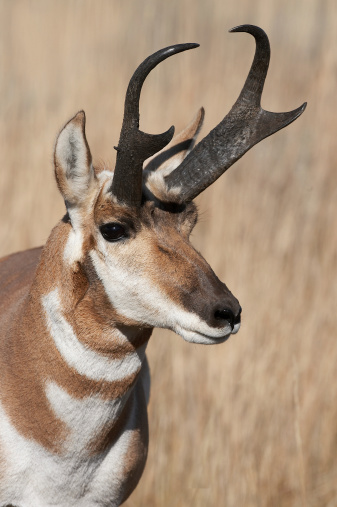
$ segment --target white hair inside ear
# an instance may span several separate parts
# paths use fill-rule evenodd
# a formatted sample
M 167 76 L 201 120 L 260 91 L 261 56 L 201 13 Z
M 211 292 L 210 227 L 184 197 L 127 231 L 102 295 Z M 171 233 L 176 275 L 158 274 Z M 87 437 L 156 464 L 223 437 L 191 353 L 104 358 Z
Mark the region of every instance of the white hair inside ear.
M 85 134 L 85 115 L 84 111 L 80 111 L 69 121 L 61 131 L 56 142 L 54 155 L 55 169 L 55 174 L 59 189 L 64 198 L 68 209 L 81 204 L 86 198 L 95 177 L 94 171 L 92 165 L 92 158 Z
M 180 165 L 193 148 L 203 123 L 205 113 L 204 108 L 200 108 L 196 115 L 186 128 L 176 135 L 167 146 L 144 162 L 144 190 L 146 194 L 151 194 L 161 201 L 166 202 L 171 201 L 173 203 L 180 192 L 180 188 L 178 187 L 168 190 L 164 178 Z

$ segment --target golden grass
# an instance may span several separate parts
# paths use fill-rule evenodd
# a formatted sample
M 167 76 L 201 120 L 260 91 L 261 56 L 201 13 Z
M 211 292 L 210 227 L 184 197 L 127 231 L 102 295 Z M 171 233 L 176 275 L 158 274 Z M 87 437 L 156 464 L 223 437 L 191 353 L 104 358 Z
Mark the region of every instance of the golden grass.
M 220 347 L 194 346 L 167 332 L 155 332 L 148 349 L 152 373 L 152 394 L 150 406 L 150 448 L 146 471 L 126 506 L 224 506 L 228 507 L 313 506 L 337 506 L 337 449 L 336 242 L 337 232 L 336 191 L 337 187 L 336 122 L 336 2 L 332 0 L 265 1 L 175 0 L 169 1 L 113 0 L 0 0 L 0 172 L 0 250 L 3 254 L 44 243 L 53 225 L 63 215 L 63 205 L 52 176 L 53 141 L 59 128 L 79 109 L 86 109 L 88 139 L 94 156 L 115 162 L 113 146 L 118 141 L 126 84 L 137 64 L 147 55 L 164 46 L 179 42 L 201 42 L 201 48 L 174 57 L 160 66 L 148 77 L 141 102 L 141 128 L 156 133 L 174 123 L 178 129 L 187 123 L 201 104 L 206 108 L 205 134 L 229 110 L 244 82 L 254 51 L 253 38 L 244 34 L 227 34 L 227 28 L 246 22 L 261 25 L 269 35 L 272 47 L 272 61 L 263 99 L 264 108 L 277 111 L 293 109 L 307 99 L 309 108 L 297 122 L 253 149 L 199 199 L 201 219 L 192 240 L 239 299 L 243 308 L 243 324 L 239 334 Z

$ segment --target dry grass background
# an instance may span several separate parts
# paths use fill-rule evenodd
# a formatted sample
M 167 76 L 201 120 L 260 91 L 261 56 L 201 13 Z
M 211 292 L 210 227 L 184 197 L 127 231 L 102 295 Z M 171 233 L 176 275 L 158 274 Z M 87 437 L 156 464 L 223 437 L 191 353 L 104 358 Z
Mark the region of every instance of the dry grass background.
M 150 446 L 147 468 L 136 491 L 127 502 L 126 506 L 246 506 L 337 506 L 337 385 L 336 304 L 337 288 L 336 227 L 337 157 L 336 153 L 337 7 L 335 0 L 236 0 L 172 0 L 168 3 L 154 0 L 0 0 L 0 254 L 5 254 L 44 243 L 50 230 L 63 213 L 63 204 L 54 184 L 51 164 L 54 139 L 59 128 L 81 107 L 87 112 L 87 134 L 94 158 L 114 161 L 113 145 L 118 141 L 126 85 L 137 64 L 149 54 L 162 47 L 177 42 L 200 42 L 201 48 L 176 56 L 159 66 L 147 80 L 141 100 L 141 127 L 148 132 L 161 132 L 173 123 L 180 129 L 187 123 L 201 104 L 207 109 L 204 136 L 223 116 L 235 101 L 248 71 L 254 51 L 254 40 L 247 34 L 227 34 L 227 29 L 246 22 L 261 25 L 271 38 L 272 58 L 262 106 L 273 111 L 289 110 L 308 100 L 306 113 L 291 126 L 258 145 L 198 199 L 202 218 L 194 233 L 193 242 L 242 303 L 243 323 L 240 333 L 222 346 L 205 347 L 188 344 L 169 332 L 156 331 L 148 347 L 153 380 L 150 408 Z

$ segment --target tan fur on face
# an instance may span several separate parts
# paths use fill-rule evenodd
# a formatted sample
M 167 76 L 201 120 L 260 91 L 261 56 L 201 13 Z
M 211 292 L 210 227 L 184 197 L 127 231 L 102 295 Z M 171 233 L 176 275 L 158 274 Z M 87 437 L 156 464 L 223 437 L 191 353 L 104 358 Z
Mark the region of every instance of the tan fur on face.
M 138 255 L 142 268 L 148 275 L 155 286 L 160 287 L 161 292 L 167 294 L 169 298 L 179 306 L 184 306 L 184 294 L 193 293 L 200 288 L 200 276 L 211 277 L 215 276 L 207 263 L 193 247 L 189 241 L 190 234 L 197 220 L 196 206 L 192 203 L 179 213 L 173 213 L 157 208 L 153 208 L 150 214 L 152 220 L 144 232 L 147 236 L 143 241 L 144 246 Z M 152 263 L 147 262 L 150 256 Z

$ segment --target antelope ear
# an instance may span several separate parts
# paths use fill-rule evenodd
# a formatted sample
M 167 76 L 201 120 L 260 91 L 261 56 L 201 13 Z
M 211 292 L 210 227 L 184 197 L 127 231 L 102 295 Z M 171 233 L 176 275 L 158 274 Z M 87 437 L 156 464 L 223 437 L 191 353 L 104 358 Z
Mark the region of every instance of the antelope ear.
M 56 142 L 54 154 L 54 160 L 55 174 L 58 186 L 68 209 L 81 205 L 85 200 L 90 188 L 94 182 L 95 176 L 92 164 L 92 158 L 85 134 L 85 115 L 84 111 L 80 111 L 64 126 L 59 135 Z
M 143 177 L 145 193 L 151 198 L 155 197 L 161 201 L 170 201 L 174 202 L 176 198 L 176 192 L 169 191 L 164 178 L 180 165 L 184 159 L 190 152 L 193 148 L 203 123 L 205 111 L 202 107 L 187 127 L 173 138 L 171 142 L 162 150 L 144 162 L 144 172 Z M 179 194 L 179 189 L 176 190 Z
M 146 172 L 163 171 L 163 175 L 167 175 L 174 169 L 179 166 L 184 159 L 193 148 L 203 123 L 205 112 L 202 106 L 188 126 L 173 138 L 167 146 L 153 156 L 147 159 L 144 163 L 144 169 Z

